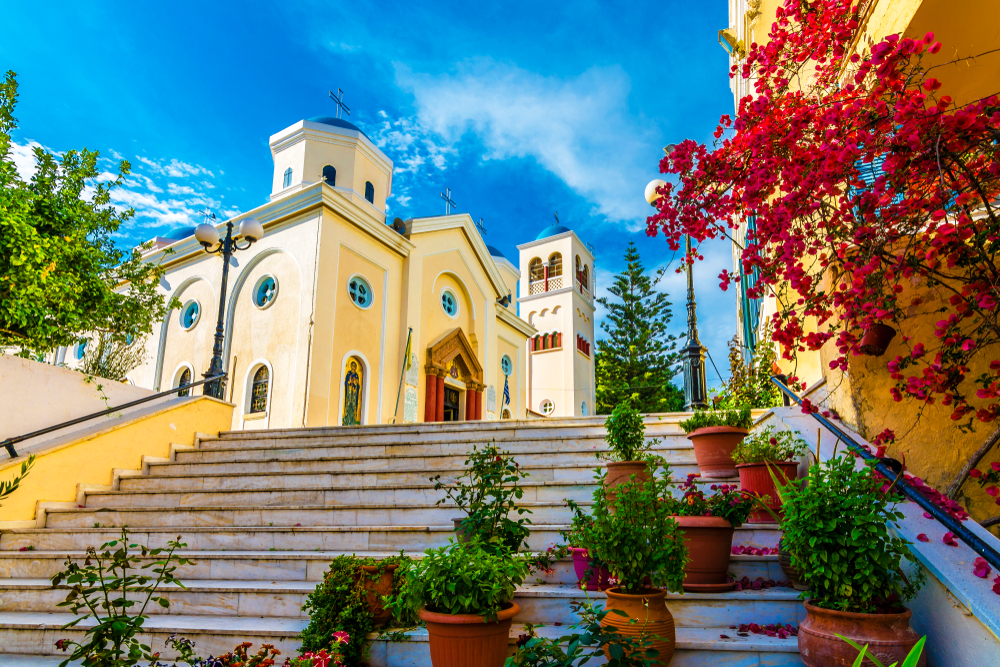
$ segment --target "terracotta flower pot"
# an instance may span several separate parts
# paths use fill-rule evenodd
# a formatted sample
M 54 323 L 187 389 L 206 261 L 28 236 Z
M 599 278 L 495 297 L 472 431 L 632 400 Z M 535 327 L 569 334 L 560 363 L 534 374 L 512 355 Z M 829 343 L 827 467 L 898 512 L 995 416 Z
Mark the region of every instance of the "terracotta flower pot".
M 679 516 L 674 517 L 684 534 L 684 541 L 688 554 L 688 562 L 685 567 L 684 590 L 691 592 L 717 592 L 729 590 L 733 587 L 733 583 L 728 581 L 728 575 L 734 530 L 730 522 L 721 518 L 710 516 Z
M 891 341 L 896 336 L 896 331 L 890 326 L 881 323 L 877 323 L 865 331 L 860 342 L 859 348 L 862 353 L 869 356 L 882 356 L 886 351 Z
M 792 480 L 797 477 L 798 462 L 788 462 L 754 463 L 740 464 L 736 466 L 739 474 L 741 490 L 752 492 L 764 500 L 768 507 L 781 516 L 781 501 L 770 473 L 771 470 L 781 479 Z M 750 514 L 749 521 L 756 523 L 776 523 L 775 519 L 767 512 L 763 510 L 755 510 Z
M 483 616 L 472 614 L 445 614 L 429 611 L 422 607 L 417 614 L 425 623 L 428 631 L 431 661 L 433 667 L 502 667 L 506 659 L 509 632 L 513 619 L 519 612 L 518 604 L 511 603 L 508 607 L 499 612 L 497 622 L 484 622 Z
M 748 430 L 727 426 L 704 427 L 696 430 L 686 436 L 692 443 L 702 478 L 714 479 L 735 477 L 738 473 L 732 458 L 732 454 L 737 445 L 747 436 Z
M 632 475 L 635 475 L 636 482 L 643 482 L 648 481 L 651 477 L 646 461 L 625 461 L 623 462 L 606 462 L 607 472 L 604 482 L 605 489 L 609 491 L 616 487 L 629 482 Z
M 604 591 L 611 587 L 610 579 L 611 575 L 609 571 L 606 567 L 595 568 L 590 565 L 587 548 L 570 547 L 569 550 L 572 554 L 575 572 L 578 579 L 578 584 L 582 585 L 586 584 L 586 591 Z M 586 577 L 589 569 L 590 577 Z
M 800 572 L 797 568 L 792 565 L 790 553 L 784 549 L 783 545 L 779 540 L 778 551 L 778 559 L 781 569 L 785 576 L 790 582 L 795 590 L 803 591 L 808 590 L 808 586 L 804 581 Z
M 376 628 L 384 626 L 391 619 L 391 611 L 383 608 L 382 596 L 388 595 L 392 592 L 394 575 L 399 564 L 391 564 L 386 566 L 384 570 L 378 578 L 374 580 L 370 576 L 379 572 L 379 566 L 361 566 L 364 572 L 363 583 L 366 593 L 366 598 L 373 615 L 373 623 Z
M 857 657 L 857 651 L 835 635 L 839 634 L 850 639 L 861 645 L 868 644 L 870 653 L 885 665 L 897 662 L 901 664 L 920 637 L 909 625 L 912 614 L 909 610 L 894 614 L 873 614 L 842 612 L 815 607 L 807 601 L 804 603 L 807 613 L 805 620 L 799 625 L 798 642 L 801 660 L 806 667 L 851 667 Z M 918 667 L 924 667 L 927 659 L 923 654 L 918 663 Z M 865 660 L 862 667 L 873 667 L 873 662 Z
M 676 639 L 674 620 L 665 603 L 666 591 L 653 588 L 642 594 L 631 595 L 621 593 L 619 588 L 613 587 L 606 591 L 607 597 L 606 610 L 618 609 L 625 612 L 627 616 L 609 612 L 601 622 L 603 627 L 614 627 L 622 636 L 635 637 L 643 633 L 649 636 L 657 635 L 650 646 L 660 653 L 652 664 L 667 666 L 675 651 Z M 606 648 L 605 655 L 610 659 Z

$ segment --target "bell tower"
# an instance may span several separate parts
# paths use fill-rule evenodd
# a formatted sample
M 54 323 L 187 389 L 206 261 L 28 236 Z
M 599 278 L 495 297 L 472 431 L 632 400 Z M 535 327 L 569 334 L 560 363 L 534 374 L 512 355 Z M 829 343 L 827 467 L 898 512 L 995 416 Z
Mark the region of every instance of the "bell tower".
M 534 412 L 547 417 L 585 416 L 595 414 L 594 311 L 594 254 L 572 230 L 561 224 L 556 215 L 556 222 L 543 230 L 534 241 L 518 246 L 520 257 L 519 314 L 539 331 L 528 343 L 528 408 Z

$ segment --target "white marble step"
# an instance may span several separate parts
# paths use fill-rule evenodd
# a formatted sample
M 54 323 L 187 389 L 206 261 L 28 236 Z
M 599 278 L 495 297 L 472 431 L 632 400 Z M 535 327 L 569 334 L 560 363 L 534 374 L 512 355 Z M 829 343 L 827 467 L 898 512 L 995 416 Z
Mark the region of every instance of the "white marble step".
M 377 526 L 210 526 L 175 525 L 163 527 L 132 527 L 131 534 L 133 541 L 154 548 L 167 546 L 168 542 L 178 537 L 193 551 L 231 550 L 236 551 L 335 551 L 356 552 L 369 551 L 412 552 L 445 545 L 454 534 L 453 525 Z M 11 530 L 0 534 L 0 552 L 32 548 L 39 551 L 80 550 L 119 538 L 119 532 L 113 528 L 77 528 L 67 529 L 38 528 Z M 735 531 L 733 545 L 775 548 L 781 532 L 774 524 L 746 524 Z M 532 526 L 532 532 L 527 541 L 530 549 L 542 551 L 553 545 L 563 543 L 559 532 L 568 529 L 567 525 L 539 525 Z
M 164 640 L 173 633 L 193 640 L 200 655 L 225 653 L 244 640 L 253 642 L 252 652 L 262 643 L 274 644 L 285 656 L 295 655 L 298 644 L 295 636 L 305 625 L 305 619 L 219 617 L 187 616 L 152 616 L 144 626 L 147 631 L 143 636 L 154 650 L 161 650 L 167 659 L 175 657 L 165 648 Z M 676 628 L 677 650 L 670 664 L 675 667 L 788 667 L 800 665 L 796 638 L 779 639 L 758 635 L 739 637 L 726 625 L 707 628 Z M 0 664 L 4 667 L 55 667 L 41 656 L 60 657 L 54 643 L 61 638 L 80 638 L 88 625 L 67 630 L 60 628 L 73 618 L 70 614 L 26 613 L 0 613 Z M 370 667 L 430 667 L 426 630 L 419 628 L 407 632 L 406 640 L 401 642 L 373 641 Z M 568 627 L 545 626 L 536 630 L 537 635 L 558 638 L 570 632 Z M 510 630 L 509 644 L 512 653 L 517 637 L 525 630 L 516 623 Z M 29 654 L 31 658 L 22 658 L 17 654 Z M 730 639 L 720 639 L 724 633 Z
M 157 606 L 148 609 L 148 614 L 300 618 L 308 617 L 301 609 L 317 582 L 297 581 L 193 580 L 185 583 L 183 588 L 163 586 L 160 593 L 171 602 L 168 608 Z M 790 623 L 796 626 L 805 616 L 798 592 L 790 588 L 773 588 L 757 591 L 751 590 L 716 594 L 668 593 L 667 603 L 679 627 L 711 627 L 724 623 Z M 568 603 L 574 601 L 582 602 L 588 597 L 603 604 L 606 595 L 600 592 L 585 593 L 575 585 L 525 583 L 515 594 L 515 600 L 521 608 L 515 623 L 551 623 L 572 624 L 578 620 Z M 47 579 L 0 579 L 0 612 L 59 612 L 58 604 L 66 598 L 66 589 L 53 589 Z

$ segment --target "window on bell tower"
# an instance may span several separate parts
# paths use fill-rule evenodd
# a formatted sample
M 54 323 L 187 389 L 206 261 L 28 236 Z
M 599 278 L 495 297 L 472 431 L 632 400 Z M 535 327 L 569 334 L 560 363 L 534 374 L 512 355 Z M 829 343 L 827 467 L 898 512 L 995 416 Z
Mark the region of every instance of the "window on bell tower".
M 325 182 L 332 186 L 336 186 L 336 170 L 332 165 L 327 165 L 323 167 L 322 175 L 324 183 Z
M 284 171 L 283 180 L 283 188 L 291 187 L 293 170 L 289 167 Z
M 365 199 L 370 203 L 374 204 L 374 185 L 370 182 L 366 182 L 365 187 Z

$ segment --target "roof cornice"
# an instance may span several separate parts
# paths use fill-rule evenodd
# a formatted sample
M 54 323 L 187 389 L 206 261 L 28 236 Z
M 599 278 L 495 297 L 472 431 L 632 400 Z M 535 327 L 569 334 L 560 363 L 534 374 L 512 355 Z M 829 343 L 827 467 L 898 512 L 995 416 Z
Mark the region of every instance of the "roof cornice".
M 532 325 L 519 317 L 506 308 L 498 305 L 497 310 L 497 318 L 523 334 L 527 337 L 532 337 L 538 330 Z
M 453 215 L 424 218 L 412 218 L 411 235 L 451 229 L 461 229 L 475 252 L 496 292 L 497 297 L 504 297 L 509 291 L 492 256 L 487 248 L 470 215 L 466 213 Z

